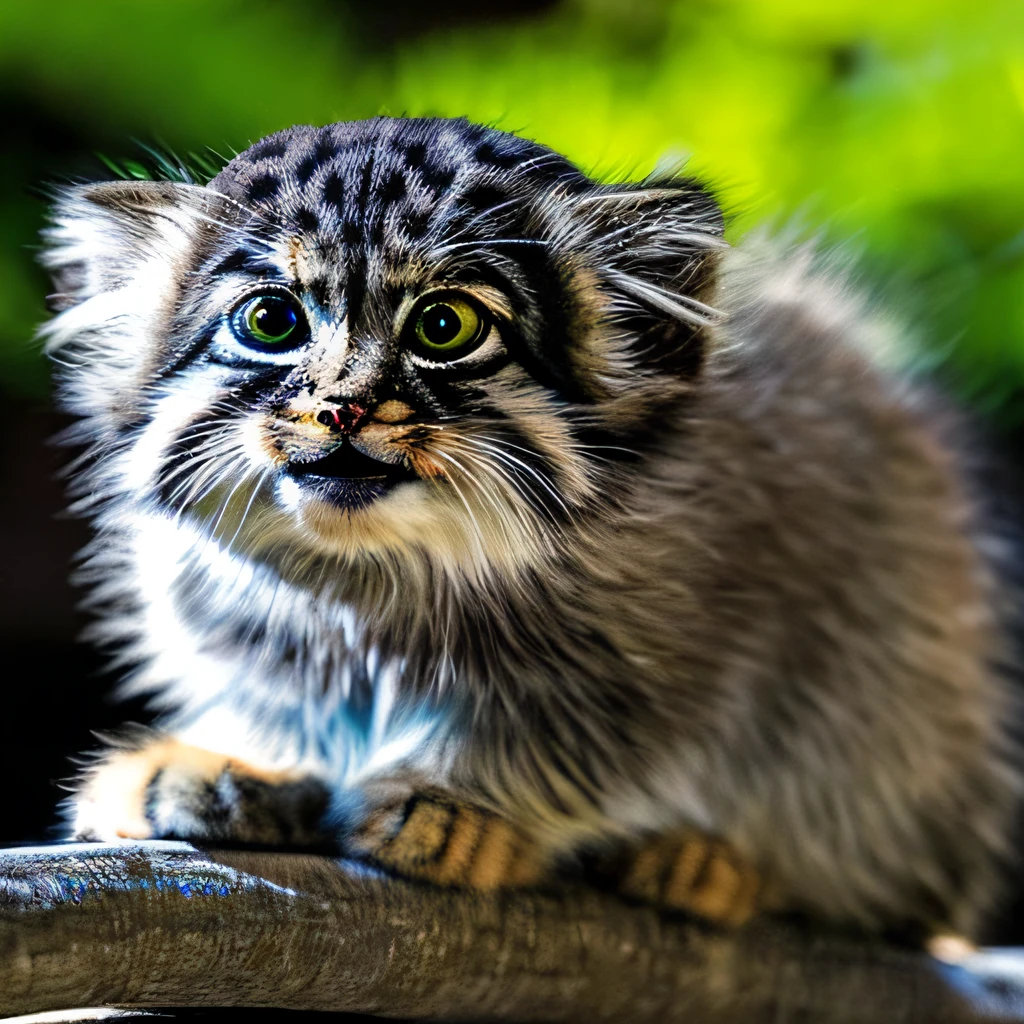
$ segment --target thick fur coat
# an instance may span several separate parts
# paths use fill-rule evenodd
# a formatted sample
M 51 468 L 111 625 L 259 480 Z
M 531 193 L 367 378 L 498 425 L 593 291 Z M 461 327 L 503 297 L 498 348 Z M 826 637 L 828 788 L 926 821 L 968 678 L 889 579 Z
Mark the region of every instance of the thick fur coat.
M 688 828 L 721 839 L 768 882 L 773 905 L 863 927 L 973 930 L 993 901 L 1017 785 L 998 560 L 1005 556 L 969 491 L 952 420 L 892 369 L 893 331 L 870 317 L 834 271 L 818 269 L 808 254 L 753 242 L 729 249 L 713 198 L 686 178 L 603 186 L 536 143 L 462 121 L 383 119 L 279 132 L 238 156 L 211 183 L 122 182 L 71 187 L 58 198 L 44 260 L 56 279 L 58 315 L 44 328 L 67 408 L 82 416 L 75 506 L 94 517 L 98 534 L 83 568 L 100 618 L 96 635 L 136 666 L 129 685 L 153 692 L 163 712 L 159 733 L 108 754 L 84 780 L 74 808 L 79 835 L 223 835 L 238 793 L 216 779 L 226 755 L 318 817 L 315 830 L 351 835 L 385 790 L 442 792 L 512 823 L 548 861 L 572 864 L 582 852 L 628 846 Z M 428 348 L 415 337 L 436 296 L 480 321 L 464 353 Z M 239 313 L 267 294 L 295 312 L 298 333 L 278 350 L 237 326 Z M 184 749 L 210 752 L 220 817 L 202 812 L 173 764 Z M 385 467 L 355 483 L 336 468 L 344 457 Z M 315 780 L 327 796 L 310 799 L 302 780 Z

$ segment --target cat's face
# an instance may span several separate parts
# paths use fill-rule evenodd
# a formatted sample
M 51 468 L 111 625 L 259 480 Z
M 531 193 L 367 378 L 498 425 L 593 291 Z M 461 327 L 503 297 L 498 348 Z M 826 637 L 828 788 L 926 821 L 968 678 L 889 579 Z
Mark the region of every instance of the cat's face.
M 685 390 L 699 371 L 713 251 L 721 245 L 718 212 L 706 195 L 689 181 L 599 187 L 559 155 L 517 137 L 459 121 L 380 119 L 322 128 L 297 128 L 269 137 L 236 158 L 206 187 L 166 182 L 121 182 L 70 189 L 57 204 L 46 257 L 65 309 L 47 328 L 71 409 L 87 417 L 97 448 L 94 488 L 133 496 L 151 508 L 202 523 L 219 542 L 255 551 L 279 545 L 356 557 L 418 551 L 460 571 L 533 562 L 607 498 L 608 481 L 654 424 L 662 399 Z

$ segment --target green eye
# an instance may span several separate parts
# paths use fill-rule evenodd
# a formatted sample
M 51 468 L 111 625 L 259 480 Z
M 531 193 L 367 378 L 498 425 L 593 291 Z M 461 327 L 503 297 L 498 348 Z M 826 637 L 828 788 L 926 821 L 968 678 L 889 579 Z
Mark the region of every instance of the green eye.
M 480 339 L 484 332 L 485 321 L 476 307 L 462 297 L 450 296 L 442 300 L 428 301 L 416 315 L 415 324 L 415 338 L 428 355 L 444 355 L 465 349 Z
M 267 295 L 252 298 L 239 307 L 232 319 L 232 326 L 236 335 L 243 344 L 260 351 L 284 351 L 296 347 L 303 339 L 305 333 L 301 328 L 303 318 L 295 300 L 283 296 Z

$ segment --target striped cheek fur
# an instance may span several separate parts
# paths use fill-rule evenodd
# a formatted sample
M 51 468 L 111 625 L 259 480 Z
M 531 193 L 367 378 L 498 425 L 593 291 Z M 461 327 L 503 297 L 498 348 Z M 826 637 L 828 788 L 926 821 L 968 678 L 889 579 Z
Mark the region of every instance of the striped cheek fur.
M 371 122 L 280 132 L 239 156 L 205 187 L 183 182 L 118 182 L 69 188 L 58 199 L 44 259 L 56 279 L 59 314 L 43 331 L 61 365 L 64 401 L 84 416 L 97 456 L 81 481 L 87 503 L 125 496 L 162 514 L 188 518 L 218 544 L 259 557 L 413 560 L 455 577 L 530 569 L 555 556 L 619 485 L 661 402 L 688 385 L 702 362 L 701 331 L 716 315 L 705 300 L 721 235 L 721 218 L 708 195 L 688 179 L 609 187 L 595 184 L 559 155 L 527 141 L 460 121 L 377 119 Z

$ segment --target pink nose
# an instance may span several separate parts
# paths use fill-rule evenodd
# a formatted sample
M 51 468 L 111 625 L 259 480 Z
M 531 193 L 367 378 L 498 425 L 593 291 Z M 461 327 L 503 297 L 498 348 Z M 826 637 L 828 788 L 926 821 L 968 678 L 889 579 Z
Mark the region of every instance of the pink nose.
M 368 411 L 362 406 L 353 402 L 347 402 L 321 411 L 317 416 L 317 421 L 326 426 L 333 432 L 348 434 L 354 433 L 367 417 Z

